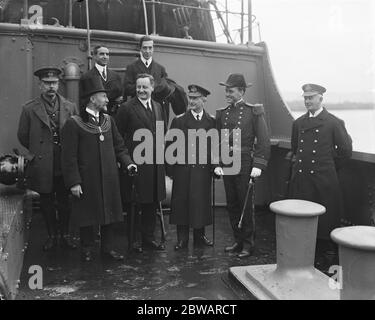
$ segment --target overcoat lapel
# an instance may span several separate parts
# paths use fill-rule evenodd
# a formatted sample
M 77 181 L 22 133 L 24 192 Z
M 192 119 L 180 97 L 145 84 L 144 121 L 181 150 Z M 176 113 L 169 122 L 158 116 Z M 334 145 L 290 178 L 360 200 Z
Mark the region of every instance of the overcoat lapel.
M 50 128 L 50 125 L 48 116 L 41 98 L 36 98 L 36 102 L 33 107 L 33 110 L 35 113 L 45 125 L 49 128 Z
M 152 130 L 152 125 L 151 121 L 147 115 L 146 112 L 145 108 L 140 101 L 136 97 L 136 102 L 133 106 L 133 109 L 135 113 L 138 117 L 145 125 L 148 129 Z

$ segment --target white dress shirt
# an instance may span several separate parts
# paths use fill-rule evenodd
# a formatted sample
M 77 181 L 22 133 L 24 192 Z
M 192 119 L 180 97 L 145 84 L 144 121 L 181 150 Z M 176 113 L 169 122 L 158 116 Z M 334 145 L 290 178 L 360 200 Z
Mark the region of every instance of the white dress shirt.
M 199 120 L 202 120 L 203 112 L 203 110 L 200 111 L 202 112 L 196 113 L 195 111 L 191 110 L 191 112 L 195 119 L 197 119 L 197 116 L 199 116 Z
M 152 56 L 150 59 L 146 60 L 141 53 L 140 58 L 142 62 L 143 62 L 146 67 L 149 67 L 152 62 Z
M 316 117 L 323 111 L 323 107 L 320 107 L 313 115 L 310 111 L 309 113 L 309 117 Z
M 102 78 L 106 81 L 108 76 L 108 75 L 107 71 L 106 66 L 102 66 L 96 63 L 95 62 L 95 66 L 96 68 L 99 72 Z M 104 78 L 103 74 L 103 70 L 105 70 L 105 73 L 106 77 Z

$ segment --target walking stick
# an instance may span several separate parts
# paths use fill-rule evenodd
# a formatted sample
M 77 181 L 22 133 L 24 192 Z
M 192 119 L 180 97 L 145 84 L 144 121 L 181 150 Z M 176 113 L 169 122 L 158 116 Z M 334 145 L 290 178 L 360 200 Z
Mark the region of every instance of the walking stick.
M 244 215 L 250 192 L 250 191 L 253 187 L 252 198 L 252 213 L 254 213 L 254 184 L 255 184 L 254 180 L 255 179 L 250 177 L 248 184 L 247 192 L 246 195 L 240 218 L 238 225 L 239 230 L 240 229 L 242 228 Z
M 128 174 L 131 179 L 131 187 L 132 185 L 131 195 L 130 210 L 129 223 L 130 227 L 128 241 L 128 251 L 132 250 L 132 248 L 134 241 L 134 230 L 135 220 L 136 200 L 136 192 L 135 181 L 135 177 L 137 174 L 137 172 L 132 170 L 128 172 Z
M 213 235 L 212 240 L 214 245 L 215 243 L 215 182 L 216 178 L 214 174 L 213 176 L 212 187 L 212 205 L 213 229 L 212 228 Z
M 164 244 L 166 240 L 166 233 L 164 221 L 164 218 L 162 204 L 163 203 L 159 202 L 159 213 L 157 214 L 159 218 L 161 230 L 161 244 Z

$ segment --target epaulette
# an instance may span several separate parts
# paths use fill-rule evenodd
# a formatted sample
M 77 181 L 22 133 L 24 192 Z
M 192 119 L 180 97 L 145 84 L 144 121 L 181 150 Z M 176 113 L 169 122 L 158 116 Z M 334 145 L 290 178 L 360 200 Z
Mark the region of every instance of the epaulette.
M 229 108 L 230 105 L 227 106 L 223 108 L 217 109 L 216 108 L 216 112 L 220 112 L 225 110 Z
M 263 105 L 254 105 L 249 103 L 245 103 L 245 105 L 252 108 L 252 111 L 254 115 L 261 115 L 265 113 L 265 111 Z
M 24 104 L 25 106 L 30 104 L 34 102 L 35 102 L 35 98 L 33 99 L 28 101 Z

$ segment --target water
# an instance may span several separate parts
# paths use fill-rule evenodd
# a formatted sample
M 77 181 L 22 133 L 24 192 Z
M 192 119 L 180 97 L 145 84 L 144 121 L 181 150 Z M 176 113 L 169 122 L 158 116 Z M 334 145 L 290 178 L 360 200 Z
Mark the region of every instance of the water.
M 333 114 L 343 120 L 344 120 L 346 128 L 351 137 L 353 141 L 353 150 L 362 152 L 371 153 L 375 153 L 375 109 L 354 109 L 352 110 L 329 110 L 329 112 Z M 305 113 L 300 111 L 293 111 L 293 114 L 296 118 Z

